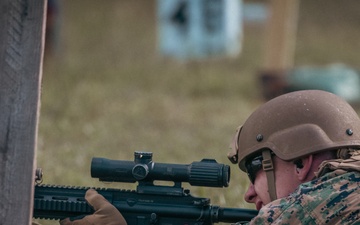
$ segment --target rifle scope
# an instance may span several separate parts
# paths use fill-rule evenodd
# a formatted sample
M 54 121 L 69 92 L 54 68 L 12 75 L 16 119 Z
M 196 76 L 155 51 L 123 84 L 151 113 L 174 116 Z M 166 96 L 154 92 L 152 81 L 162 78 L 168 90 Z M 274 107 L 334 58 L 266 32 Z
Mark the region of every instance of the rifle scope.
M 137 181 L 142 182 L 151 182 L 157 180 L 179 182 L 187 182 L 193 186 L 223 187 L 227 187 L 229 185 L 230 177 L 230 167 L 227 165 L 218 163 L 213 159 L 204 159 L 199 162 L 194 162 L 190 164 L 179 164 L 157 163 L 152 161 L 152 152 L 134 152 L 135 157 L 134 161 L 113 160 L 102 158 L 93 158 L 91 164 L 91 176 L 94 178 L 99 178 L 100 181 L 115 182 L 124 182 L 133 183 Z

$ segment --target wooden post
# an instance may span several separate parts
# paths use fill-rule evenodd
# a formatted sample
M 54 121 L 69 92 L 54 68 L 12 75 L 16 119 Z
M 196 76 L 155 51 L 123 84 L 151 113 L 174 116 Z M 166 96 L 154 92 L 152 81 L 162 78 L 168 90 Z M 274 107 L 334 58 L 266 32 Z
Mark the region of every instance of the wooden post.
M 0 113 L 0 224 L 12 225 L 19 224 L 30 224 L 32 219 L 33 195 L 36 159 L 35 155 L 39 112 L 39 102 L 44 44 L 45 11 L 47 4 L 46 0 L 1 0 L 0 6 Z
M 293 64 L 296 40 L 296 35 L 298 16 L 299 0 L 270 0 L 269 11 L 270 9 L 270 16 L 266 27 L 265 46 L 265 55 L 263 71 L 261 72 L 261 76 L 263 85 L 265 98 L 269 99 L 283 93 L 286 84 L 285 77 L 288 70 L 293 68 Z
M 298 17 L 298 10 L 299 0 L 271 0 L 270 11 L 270 16 L 267 27 L 265 45 L 265 56 L 264 69 L 269 70 L 281 70 L 288 69 L 293 67 L 293 63 L 295 47 L 296 37 L 296 33 Z

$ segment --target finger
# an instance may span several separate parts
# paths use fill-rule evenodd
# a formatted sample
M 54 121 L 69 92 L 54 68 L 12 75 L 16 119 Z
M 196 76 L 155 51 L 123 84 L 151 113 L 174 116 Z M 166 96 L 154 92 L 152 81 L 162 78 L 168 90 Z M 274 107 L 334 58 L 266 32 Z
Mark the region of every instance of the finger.
M 88 189 L 85 195 L 85 198 L 87 201 L 94 209 L 96 211 L 101 208 L 104 204 L 108 202 L 102 195 L 98 194 L 98 192 L 97 191 L 93 189 Z

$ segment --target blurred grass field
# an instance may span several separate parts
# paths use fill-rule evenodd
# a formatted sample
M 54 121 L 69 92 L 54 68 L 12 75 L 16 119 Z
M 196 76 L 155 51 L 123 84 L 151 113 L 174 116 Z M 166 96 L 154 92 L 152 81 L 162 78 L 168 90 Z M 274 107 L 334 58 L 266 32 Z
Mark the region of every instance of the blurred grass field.
M 37 166 L 44 169 L 44 183 L 63 185 L 109 187 L 90 177 L 90 162 L 92 157 L 103 157 L 122 160 L 133 160 L 133 151 L 151 151 L 155 162 L 179 163 L 186 164 L 206 158 L 213 158 L 222 163 L 230 164 L 226 157 L 230 140 L 235 130 L 263 100 L 257 78 L 257 72 L 261 70 L 263 58 L 264 26 L 260 24 L 245 24 L 242 54 L 238 57 L 231 59 L 221 59 L 199 62 L 183 63 L 161 57 L 156 49 L 156 0 L 131 0 L 85 1 L 74 0 L 62 2 L 61 26 L 58 50 L 45 58 L 41 104 L 37 158 Z M 323 0 L 319 1 L 303 0 L 300 5 L 298 31 L 296 46 L 295 66 L 310 65 L 324 65 L 340 62 L 358 68 L 360 52 L 360 29 L 359 1 L 353 0 L 344 2 Z M 243 198 L 248 182 L 247 178 L 235 165 L 231 165 L 232 172 L 230 185 L 227 189 L 189 187 L 194 195 L 211 198 L 212 204 L 230 207 L 254 207 L 245 203 Z M 122 189 L 133 189 L 134 185 L 121 183 L 109 185 Z

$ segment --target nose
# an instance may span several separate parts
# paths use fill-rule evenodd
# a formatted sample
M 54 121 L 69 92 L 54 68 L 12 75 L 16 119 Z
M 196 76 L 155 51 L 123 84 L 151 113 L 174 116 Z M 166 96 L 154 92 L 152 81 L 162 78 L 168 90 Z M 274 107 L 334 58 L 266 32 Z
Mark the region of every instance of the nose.
M 250 183 L 248 188 L 245 194 L 244 198 L 246 202 L 251 203 L 255 203 L 255 198 L 257 195 L 253 184 L 251 183 Z

